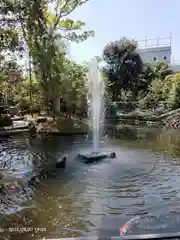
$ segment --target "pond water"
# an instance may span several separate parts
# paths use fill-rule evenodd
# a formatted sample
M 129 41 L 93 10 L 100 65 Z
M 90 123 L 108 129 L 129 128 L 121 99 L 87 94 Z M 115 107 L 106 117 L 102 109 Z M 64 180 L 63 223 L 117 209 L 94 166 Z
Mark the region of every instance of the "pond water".
M 119 228 L 127 221 L 135 216 L 140 216 L 140 221 L 130 229 L 130 234 L 161 233 L 179 231 L 180 216 L 180 134 L 153 129 L 134 129 L 119 130 L 115 133 L 116 137 L 106 138 L 102 140 L 101 145 L 102 149 L 108 147 L 108 149 L 115 151 L 117 155 L 117 159 L 108 159 L 92 164 L 83 164 L 79 159 L 75 158 L 80 151 L 88 149 L 91 144 L 83 137 L 49 137 L 36 144 L 33 144 L 29 149 L 24 138 L 9 139 L 4 145 L 7 148 L 3 150 L 7 153 L 10 149 L 23 156 L 24 152 L 29 155 L 33 152 L 43 152 L 45 155 L 50 153 L 47 166 L 48 176 L 41 181 L 41 183 L 30 189 L 30 194 L 22 195 L 24 200 L 19 203 L 21 207 L 17 213 L 12 213 L 7 216 L 2 215 L 0 220 L 1 228 L 5 230 L 2 234 L 7 237 L 12 234 L 11 239 L 34 239 L 34 237 L 45 237 L 50 238 L 80 236 L 92 236 L 97 235 L 103 237 L 119 235 Z M 54 160 L 62 154 L 68 154 L 68 160 L 67 168 L 63 171 L 55 170 Z M 19 171 L 22 178 L 22 172 L 32 172 L 33 166 L 29 161 L 29 165 L 24 163 L 24 169 L 18 167 L 16 174 Z M 16 232 L 22 230 L 22 234 Z

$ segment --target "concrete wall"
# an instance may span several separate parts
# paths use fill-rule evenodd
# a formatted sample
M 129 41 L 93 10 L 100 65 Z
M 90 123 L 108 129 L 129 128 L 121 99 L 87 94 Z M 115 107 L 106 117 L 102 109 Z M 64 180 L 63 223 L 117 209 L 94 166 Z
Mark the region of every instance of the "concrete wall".
M 171 46 L 158 47 L 158 46 L 156 47 L 148 48 L 138 49 L 138 53 L 140 54 L 142 60 L 146 63 L 153 62 L 162 61 L 169 65 L 169 66 L 175 73 L 180 72 L 180 64 L 175 64 L 171 63 Z
M 165 46 L 163 47 L 154 47 L 150 48 L 138 49 L 138 53 L 139 53 L 141 57 L 144 62 L 151 62 L 162 61 L 168 64 L 171 62 L 171 46 Z
M 169 66 L 173 71 L 173 72 L 178 73 L 179 72 L 180 74 L 180 65 L 178 64 L 168 64 Z

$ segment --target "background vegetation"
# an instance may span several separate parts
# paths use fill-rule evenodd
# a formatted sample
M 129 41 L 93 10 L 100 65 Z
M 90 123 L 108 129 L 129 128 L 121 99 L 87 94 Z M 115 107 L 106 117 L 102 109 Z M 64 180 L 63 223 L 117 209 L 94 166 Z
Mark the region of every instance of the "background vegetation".
M 127 107 L 127 105 L 131 105 L 131 109 L 136 109 L 145 110 L 150 109 L 155 111 L 156 109 L 160 108 L 164 111 L 172 109 L 176 109 L 180 107 L 180 87 L 179 83 L 180 79 L 180 73 L 174 73 L 164 62 L 143 63 L 140 56 L 138 52 L 138 45 L 134 40 L 130 40 L 123 38 L 118 41 L 112 42 L 106 45 L 103 51 L 103 58 L 106 64 L 103 70 L 105 76 L 107 80 L 107 90 L 109 94 L 111 102 L 119 102 L 122 106 L 125 102 Z
M 56 114 L 65 113 L 67 118 L 74 114 L 79 114 L 84 116 L 86 113 L 86 78 L 87 64 L 78 64 L 68 58 L 68 43 L 72 41 L 78 43 L 84 41 L 89 37 L 93 37 L 94 31 L 84 31 L 85 23 L 80 20 L 75 21 L 70 18 L 70 14 L 77 8 L 89 0 L 54 0 L 56 1 L 46 0 L 31 1 L 23 0 L 5 0 L 0 3 L 0 36 L 1 40 L 0 47 L 0 98 L 9 104 L 19 106 L 22 111 L 32 113 L 44 110 L 52 114 Z M 106 102 L 111 104 L 116 102 L 119 109 L 133 110 L 138 108 L 142 110 L 163 108 L 163 111 L 172 109 L 176 109 L 180 107 L 180 73 L 174 74 L 165 63 L 160 62 L 145 64 L 142 61 L 137 49 L 138 45 L 135 41 L 124 38 L 119 40 L 109 43 L 103 49 L 102 57 L 96 57 L 98 61 L 104 60 L 103 75 L 106 85 Z

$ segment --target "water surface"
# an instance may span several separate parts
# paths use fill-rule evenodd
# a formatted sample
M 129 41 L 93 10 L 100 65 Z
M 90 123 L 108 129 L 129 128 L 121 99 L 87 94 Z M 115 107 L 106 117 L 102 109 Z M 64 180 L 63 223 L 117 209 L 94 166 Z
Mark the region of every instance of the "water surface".
M 50 158 L 47 167 L 49 174 L 40 184 L 33 187 L 29 199 L 20 205 L 25 207 L 15 214 L 11 214 L 5 217 L 1 216 L 1 226 L 6 230 L 10 227 L 32 227 L 33 229 L 30 233 L 16 234 L 13 239 L 31 239 L 32 235 L 37 236 L 54 237 L 89 236 L 95 235 L 102 236 L 106 236 L 119 235 L 119 229 L 121 225 L 130 219 L 135 216 L 140 216 L 140 222 L 131 229 L 130 234 L 157 233 L 173 232 L 179 230 L 180 216 L 180 134 L 169 132 L 165 132 L 155 129 L 127 129 L 120 132 L 115 132 L 116 137 L 103 139 L 101 143 L 102 149 L 107 147 L 117 153 L 117 159 L 107 159 L 95 164 L 85 164 L 75 158 L 78 152 L 89 149 L 89 143 L 82 137 L 52 137 L 42 141 L 40 144 L 35 144 L 29 151 L 40 151 L 55 157 Z M 63 154 L 68 154 L 68 165 L 65 171 L 59 170 L 55 171 L 54 164 L 54 160 Z M 11 148 L 23 151 L 21 146 L 26 146 L 23 139 L 16 139 L 11 142 Z M 8 230 L 4 234 L 9 235 Z

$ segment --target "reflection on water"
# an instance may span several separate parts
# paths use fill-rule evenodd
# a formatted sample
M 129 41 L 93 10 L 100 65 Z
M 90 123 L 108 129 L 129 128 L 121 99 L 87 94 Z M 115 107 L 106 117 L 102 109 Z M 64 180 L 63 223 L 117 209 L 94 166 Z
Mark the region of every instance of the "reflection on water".
M 70 138 L 55 137 L 46 139 L 39 143 L 34 144 L 30 149 L 26 149 L 22 139 L 11 141 L 11 150 L 25 151 L 30 153 L 38 151 L 52 157 L 48 157 L 48 171 L 54 174 L 50 174 L 31 190 L 31 198 L 23 203 L 20 204 L 21 208 L 16 214 L 12 214 L 1 219 L 1 226 L 7 230 L 3 235 L 11 235 L 8 231 L 8 227 L 31 227 L 30 233 L 15 234 L 14 239 L 30 239 L 34 236 L 58 237 L 96 235 L 102 236 L 119 235 L 119 228 L 127 221 L 135 216 L 140 216 L 140 222 L 131 228 L 129 233 L 137 234 L 150 233 L 154 232 L 159 233 L 178 231 L 180 222 L 180 208 L 179 204 L 180 200 L 180 157 L 180 135 L 176 133 L 164 132 L 156 129 L 122 129 L 114 132 L 116 137 L 106 138 L 102 141 L 101 145 L 102 149 L 107 147 L 117 153 L 117 159 L 107 159 L 95 164 L 87 165 L 82 163 L 76 157 L 78 152 L 87 149 L 89 145 L 82 137 Z M 54 169 L 54 160 L 59 156 L 65 153 L 68 155 L 68 165 L 66 171 L 59 171 Z

